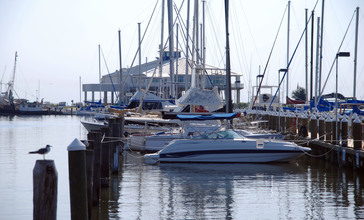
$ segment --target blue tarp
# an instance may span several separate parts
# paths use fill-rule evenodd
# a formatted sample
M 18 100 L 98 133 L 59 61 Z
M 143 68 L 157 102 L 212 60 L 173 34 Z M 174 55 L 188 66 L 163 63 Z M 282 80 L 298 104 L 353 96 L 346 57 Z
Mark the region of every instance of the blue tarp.
M 206 115 L 177 115 L 177 118 L 181 120 L 219 120 L 228 119 L 232 119 L 236 117 L 238 113 L 216 113 L 218 114 Z

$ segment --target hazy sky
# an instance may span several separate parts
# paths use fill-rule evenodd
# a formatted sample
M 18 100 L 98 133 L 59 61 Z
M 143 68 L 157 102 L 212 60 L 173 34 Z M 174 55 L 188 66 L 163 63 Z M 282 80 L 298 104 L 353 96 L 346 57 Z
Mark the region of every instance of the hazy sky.
M 79 77 L 83 83 L 97 83 L 99 75 L 98 70 L 98 47 L 100 43 L 106 62 L 102 61 L 102 75 L 107 74 L 107 67 L 111 73 L 119 68 L 118 57 L 118 29 L 122 34 L 122 59 L 124 67 L 130 66 L 137 49 L 137 23 L 141 21 L 141 28 L 144 33 L 154 7 L 158 4 L 142 45 L 142 60 L 154 60 L 158 55 L 158 46 L 160 42 L 161 12 L 161 0 L 76 0 L 64 0 L 60 1 L 50 0 L 0 0 L 0 70 L 3 83 L 7 83 L 12 76 L 15 51 L 18 51 L 18 62 L 15 79 L 15 88 L 18 96 L 34 102 L 39 87 L 39 98 L 55 103 L 62 101 L 80 101 Z M 288 1 L 284 0 L 230 0 L 230 21 L 231 63 L 233 71 L 243 74 L 242 81 L 245 85 L 242 95 L 243 101 L 248 101 L 249 78 L 253 86 L 261 65 L 261 74 L 265 66 Z M 364 0 L 325 0 L 323 58 L 322 73 L 325 80 L 337 51 L 356 8 L 360 6 L 357 90 L 357 97 L 364 100 L 364 21 L 363 16 Z M 207 63 L 219 67 L 224 67 L 225 62 L 224 50 L 225 46 L 224 5 L 222 0 L 206 0 L 206 37 Z M 340 51 L 351 51 L 351 58 L 339 58 L 339 92 L 347 96 L 353 96 L 353 64 L 355 33 L 355 17 Z M 280 30 L 264 84 L 277 85 L 278 69 L 286 67 L 287 51 L 287 12 Z M 294 51 L 305 24 L 305 7 L 310 14 L 317 0 L 291 0 L 290 55 Z M 299 85 L 305 88 L 305 71 L 304 38 L 291 65 L 290 93 Z M 324 92 L 335 92 L 335 67 Z M 315 11 L 315 34 L 314 39 L 316 43 L 316 32 L 317 16 L 321 16 L 321 8 L 322 0 L 320 0 Z M 182 19 L 186 23 L 186 14 L 187 0 L 185 0 L 181 12 Z M 179 0 L 175 2 L 178 8 L 183 1 Z

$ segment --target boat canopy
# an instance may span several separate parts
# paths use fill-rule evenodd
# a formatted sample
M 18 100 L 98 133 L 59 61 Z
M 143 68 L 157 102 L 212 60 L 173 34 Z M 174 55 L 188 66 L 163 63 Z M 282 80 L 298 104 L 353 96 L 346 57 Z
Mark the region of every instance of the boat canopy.
M 232 119 L 236 117 L 237 117 L 238 113 L 236 112 L 234 113 L 220 113 L 209 115 L 177 115 L 177 118 L 183 121 L 184 120 L 217 120 Z

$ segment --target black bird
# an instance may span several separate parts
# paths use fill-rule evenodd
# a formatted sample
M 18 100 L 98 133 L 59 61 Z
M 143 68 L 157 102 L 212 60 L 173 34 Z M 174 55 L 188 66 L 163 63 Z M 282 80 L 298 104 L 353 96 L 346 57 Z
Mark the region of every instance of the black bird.
M 44 148 L 40 148 L 40 149 L 36 151 L 32 151 L 28 153 L 31 154 L 41 154 L 43 155 L 43 159 L 45 159 L 45 156 L 44 155 L 50 152 L 50 147 L 53 147 L 49 145 L 45 145 L 47 146 Z

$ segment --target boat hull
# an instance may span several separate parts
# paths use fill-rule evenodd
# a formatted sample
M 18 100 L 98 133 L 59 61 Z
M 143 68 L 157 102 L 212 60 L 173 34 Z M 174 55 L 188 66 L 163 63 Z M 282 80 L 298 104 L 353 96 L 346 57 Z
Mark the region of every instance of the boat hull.
M 243 140 L 202 140 L 198 141 L 190 140 L 175 140 L 169 144 L 166 148 L 158 153 L 158 162 L 187 162 L 210 163 L 259 163 L 282 162 L 289 162 L 301 156 L 311 149 L 298 146 L 292 143 L 286 142 L 267 141 Z

